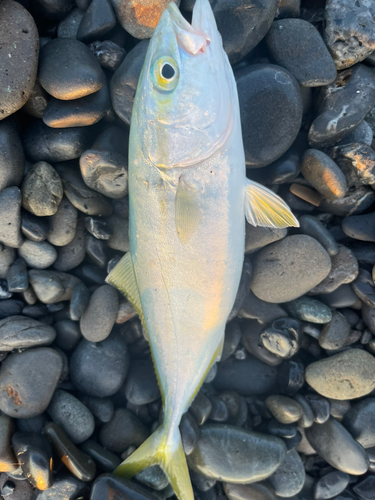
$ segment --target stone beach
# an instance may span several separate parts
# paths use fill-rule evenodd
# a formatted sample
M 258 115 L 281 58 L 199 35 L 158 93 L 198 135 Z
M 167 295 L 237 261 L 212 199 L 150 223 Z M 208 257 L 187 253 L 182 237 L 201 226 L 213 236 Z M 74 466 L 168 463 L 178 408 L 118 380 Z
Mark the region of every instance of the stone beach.
M 243 274 L 233 310 L 227 323 L 222 359 L 214 364 L 179 427 L 196 500 L 329 500 L 375 500 L 375 139 L 375 4 L 374 0 L 211 0 L 211 4 L 237 84 L 248 178 L 268 186 L 287 202 L 300 223 L 300 228 L 276 229 L 246 226 Z M 129 128 L 134 97 L 147 46 L 168 0 L 0 0 L 0 498 L 6 500 L 164 500 L 176 498 L 166 476 L 157 465 L 148 468 L 129 481 L 112 473 L 162 422 L 162 403 L 147 338 L 135 309 L 104 278 L 129 248 L 128 160 Z M 194 0 L 174 0 L 190 22 Z

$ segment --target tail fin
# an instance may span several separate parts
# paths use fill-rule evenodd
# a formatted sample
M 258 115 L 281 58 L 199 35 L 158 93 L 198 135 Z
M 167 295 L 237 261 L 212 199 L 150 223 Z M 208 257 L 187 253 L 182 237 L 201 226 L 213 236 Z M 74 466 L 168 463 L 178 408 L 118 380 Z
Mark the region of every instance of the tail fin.
M 185 455 L 183 448 L 180 434 L 178 427 L 172 435 L 166 427 L 161 426 L 133 453 L 114 471 L 114 473 L 125 478 L 129 479 L 144 469 L 154 464 L 158 464 L 166 474 L 175 493 L 179 500 L 194 500 L 194 496 L 191 483 Z

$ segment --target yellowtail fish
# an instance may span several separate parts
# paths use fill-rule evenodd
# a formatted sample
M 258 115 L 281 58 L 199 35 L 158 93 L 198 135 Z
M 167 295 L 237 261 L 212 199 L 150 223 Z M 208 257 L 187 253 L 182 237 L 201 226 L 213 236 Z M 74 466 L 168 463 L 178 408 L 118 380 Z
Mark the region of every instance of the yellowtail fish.
M 269 189 L 247 179 L 235 80 L 208 0 L 196 0 L 191 25 L 184 19 L 175 4 L 171 3 L 162 15 L 150 43 L 138 85 L 131 120 L 129 159 L 130 250 L 110 273 L 106 281 L 118 288 L 133 304 L 147 332 L 163 401 L 164 415 L 163 424 L 132 454 L 115 470 L 116 474 L 129 478 L 152 464 L 159 464 L 166 474 L 179 500 L 193 500 L 193 493 L 178 424 L 194 398 L 211 366 L 220 357 L 226 323 L 236 297 L 244 258 L 245 215 L 250 224 L 271 227 L 299 226 L 297 221 L 285 203 Z

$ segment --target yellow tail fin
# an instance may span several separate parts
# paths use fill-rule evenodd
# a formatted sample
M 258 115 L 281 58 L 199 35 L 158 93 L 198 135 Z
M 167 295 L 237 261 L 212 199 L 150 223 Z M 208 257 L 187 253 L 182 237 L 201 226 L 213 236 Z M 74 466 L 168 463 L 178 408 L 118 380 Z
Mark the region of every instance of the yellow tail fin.
M 154 464 L 158 464 L 166 474 L 175 493 L 179 500 L 194 500 L 194 496 L 180 434 L 178 427 L 172 435 L 167 427 L 161 426 L 133 453 L 114 471 L 114 473 L 125 478 L 129 479 L 144 469 Z

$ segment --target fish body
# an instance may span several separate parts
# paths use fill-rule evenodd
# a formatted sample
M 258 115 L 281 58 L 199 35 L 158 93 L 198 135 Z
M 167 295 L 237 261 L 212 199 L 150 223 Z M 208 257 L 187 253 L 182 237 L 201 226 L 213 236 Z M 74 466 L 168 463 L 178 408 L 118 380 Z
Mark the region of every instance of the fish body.
M 208 0 L 197 0 L 193 13 L 192 26 L 185 21 L 175 5 L 171 4 L 162 16 L 150 44 L 139 82 L 132 115 L 129 145 L 129 193 L 130 251 L 109 275 L 107 281 L 122 291 L 134 305 L 147 331 L 154 363 L 163 399 L 164 415 L 163 425 L 117 469 L 116 473 L 129 477 L 156 462 L 165 470 L 179 500 L 191 500 L 193 495 L 178 427 L 183 413 L 187 410 L 213 362 L 220 356 L 226 322 L 235 300 L 243 266 L 245 231 L 245 214 L 251 223 L 279 227 L 298 224 L 287 207 L 273 192 L 247 180 L 236 85 Z

